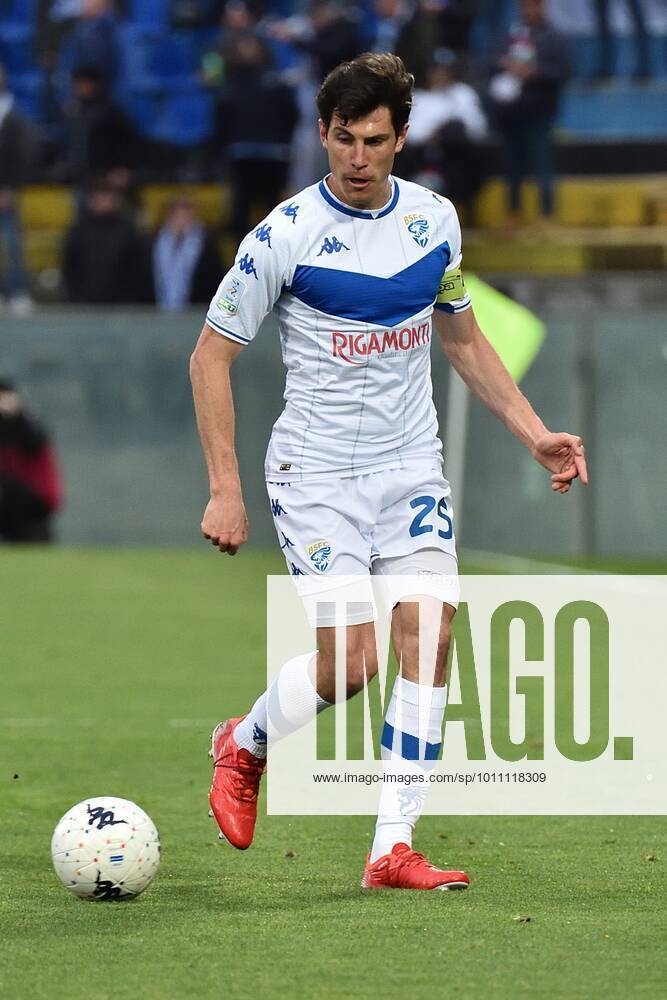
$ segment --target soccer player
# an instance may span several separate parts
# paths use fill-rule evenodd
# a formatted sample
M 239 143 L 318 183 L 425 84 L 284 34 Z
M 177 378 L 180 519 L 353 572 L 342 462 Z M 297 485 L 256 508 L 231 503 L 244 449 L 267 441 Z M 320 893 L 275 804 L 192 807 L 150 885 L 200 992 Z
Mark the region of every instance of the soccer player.
M 437 761 L 445 703 L 445 667 L 457 594 L 450 584 L 457 571 L 450 488 L 444 477 L 430 375 L 430 343 L 433 324 L 447 356 L 467 385 L 551 473 L 552 489 L 566 494 L 576 476 L 587 482 L 582 440 L 573 434 L 549 432 L 515 384 L 477 325 L 463 279 L 460 226 L 452 203 L 424 187 L 391 177 L 394 159 L 406 140 L 414 79 L 393 54 L 364 54 L 328 74 L 317 96 L 320 137 L 329 159 L 330 174 L 280 205 L 241 242 L 235 262 L 213 298 L 191 364 L 197 420 L 209 472 L 211 496 L 203 516 L 202 533 L 221 551 L 234 556 L 247 539 L 248 527 L 234 446 L 234 412 L 229 368 L 242 349 L 253 340 L 265 315 L 272 310 L 278 322 L 287 374 L 284 410 L 274 427 L 265 460 L 266 481 L 278 538 L 296 583 L 336 584 L 335 576 L 392 576 L 392 640 L 400 668 L 386 714 L 381 746 L 385 770 L 429 773 Z M 258 789 L 266 761 L 268 730 L 274 740 L 288 735 L 335 700 L 335 623 L 321 603 L 308 613 L 317 629 L 317 652 L 291 658 L 245 716 L 219 724 L 212 736 L 214 774 L 209 803 L 223 837 L 240 850 L 251 845 L 255 827 Z M 375 836 L 362 878 L 364 888 L 443 889 L 467 887 L 466 873 L 436 868 L 412 848 L 412 833 L 426 794 L 405 795 L 405 784 L 383 782 Z M 347 697 L 356 694 L 377 670 L 373 611 L 363 601 L 347 619 Z M 413 582 L 417 575 L 427 622 L 421 629 Z M 405 576 L 406 594 L 394 584 Z

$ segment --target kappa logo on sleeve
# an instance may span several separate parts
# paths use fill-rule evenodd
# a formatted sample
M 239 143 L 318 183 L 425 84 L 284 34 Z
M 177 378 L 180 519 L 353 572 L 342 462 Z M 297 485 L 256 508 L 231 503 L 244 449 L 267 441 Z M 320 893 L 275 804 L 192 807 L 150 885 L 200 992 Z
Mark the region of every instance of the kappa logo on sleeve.
M 331 554 L 331 546 L 329 542 L 325 540 L 319 540 L 314 542 L 307 547 L 307 552 L 308 556 L 318 571 L 324 573 L 327 569 L 329 565 L 329 561 Z
M 230 277 L 225 284 L 223 288 L 221 297 L 217 299 L 216 306 L 230 315 L 236 314 L 241 300 L 246 290 L 246 283 L 235 277 Z
M 280 210 L 287 218 L 291 218 L 293 224 L 296 224 L 298 211 L 300 206 L 292 202 L 280 208 Z
M 247 253 L 237 261 L 237 265 L 242 272 L 249 275 L 254 275 L 255 279 L 259 280 L 257 271 L 255 265 L 254 258 Z
M 268 243 L 268 247 L 272 249 L 271 238 L 272 225 L 264 224 L 258 227 L 254 232 L 255 238 L 261 243 L 265 242 Z

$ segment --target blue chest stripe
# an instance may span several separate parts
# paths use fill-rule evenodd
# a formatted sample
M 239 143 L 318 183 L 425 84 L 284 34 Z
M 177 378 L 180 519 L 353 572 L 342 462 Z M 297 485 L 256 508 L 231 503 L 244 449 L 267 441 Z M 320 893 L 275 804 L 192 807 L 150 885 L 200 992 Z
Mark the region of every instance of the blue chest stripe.
M 441 277 L 451 258 L 449 243 L 444 242 L 416 262 L 394 275 L 386 278 L 349 271 L 300 264 L 296 267 L 290 292 L 306 305 L 332 316 L 388 327 L 392 327 L 419 313 L 434 302 Z

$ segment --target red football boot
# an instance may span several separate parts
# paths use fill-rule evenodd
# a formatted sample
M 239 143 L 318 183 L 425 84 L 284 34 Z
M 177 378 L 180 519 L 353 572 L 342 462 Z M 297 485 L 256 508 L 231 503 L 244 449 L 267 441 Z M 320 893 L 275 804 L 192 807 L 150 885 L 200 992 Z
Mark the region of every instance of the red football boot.
M 233 735 L 235 727 L 244 717 L 226 720 L 213 730 L 211 750 L 208 755 L 214 758 L 214 774 L 209 796 L 211 811 L 221 831 L 221 839 L 225 839 L 233 846 L 241 850 L 247 849 L 252 843 L 257 814 L 257 803 L 260 781 L 266 766 L 266 760 L 257 757 L 245 749 L 239 749 Z
M 405 842 L 394 845 L 391 853 L 378 858 L 374 863 L 370 863 L 370 854 L 367 860 L 360 886 L 365 889 L 457 890 L 468 888 L 470 879 L 465 872 L 439 869 L 430 864 L 423 854 L 415 852 Z

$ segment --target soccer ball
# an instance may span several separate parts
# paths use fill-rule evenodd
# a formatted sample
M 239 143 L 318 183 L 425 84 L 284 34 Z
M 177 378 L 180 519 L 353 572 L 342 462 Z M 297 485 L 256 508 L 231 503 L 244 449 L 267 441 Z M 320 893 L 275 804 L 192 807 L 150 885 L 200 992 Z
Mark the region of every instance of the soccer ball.
M 113 797 L 96 797 L 84 800 L 70 808 L 58 823 L 53 834 L 51 846 L 53 863 L 58 878 L 75 895 L 83 899 L 107 901 L 135 897 L 146 889 L 156 874 L 160 861 L 160 847 L 157 829 L 148 815 L 132 801 Z

